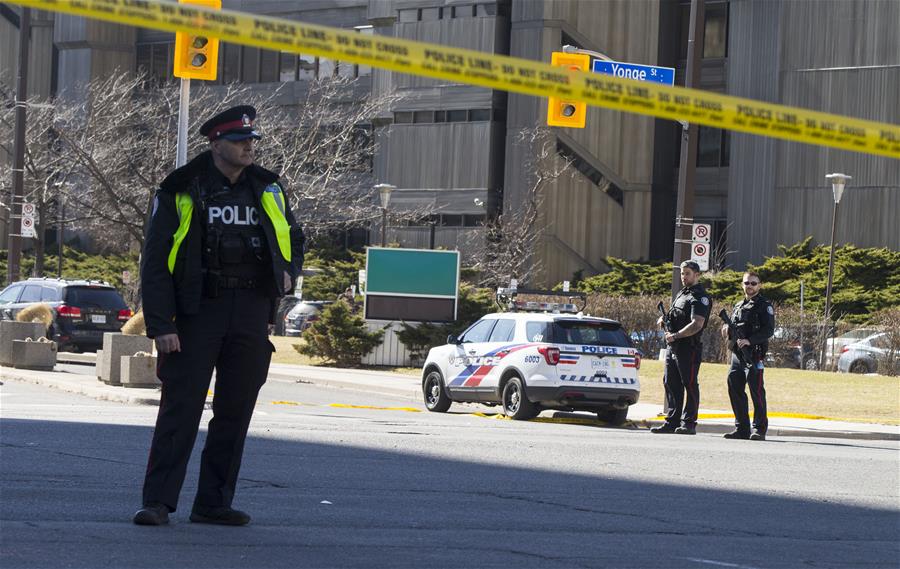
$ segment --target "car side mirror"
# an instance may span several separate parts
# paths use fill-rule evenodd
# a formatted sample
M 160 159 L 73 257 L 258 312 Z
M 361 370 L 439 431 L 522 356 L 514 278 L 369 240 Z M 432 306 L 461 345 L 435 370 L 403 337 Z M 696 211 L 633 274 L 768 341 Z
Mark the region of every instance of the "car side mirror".
M 449 334 L 447 338 L 447 344 L 451 344 L 458 345 L 460 342 L 458 338 L 455 334 Z

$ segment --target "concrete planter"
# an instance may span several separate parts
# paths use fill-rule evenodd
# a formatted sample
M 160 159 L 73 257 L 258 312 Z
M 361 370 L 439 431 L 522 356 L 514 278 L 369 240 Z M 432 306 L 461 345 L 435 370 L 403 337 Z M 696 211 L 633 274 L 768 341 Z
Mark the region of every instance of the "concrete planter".
M 118 333 L 104 333 L 102 353 L 98 351 L 98 380 L 111 385 L 121 385 L 121 357 L 126 356 L 132 356 L 138 352 L 146 352 L 151 353 L 153 348 L 153 341 L 145 336 L 131 335 L 126 335 Z
M 13 342 L 16 340 L 24 340 L 29 338 L 35 340 L 41 337 L 45 336 L 46 331 L 45 326 L 41 323 L 34 323 L 11 321 L 0 321 L 0 365 L 7 366 L 12 366 L 15 362 L 13 356 Z
M 148 355 L 146 356 L 122 356 L 120 363 L 120 378 L 121 384 L 125 387 L 148 388 L 154 388 L 162 385 L 156 374 L 156 357 Z
M 13 340 L 12 356 L 14 367 L 20 369 L 29 369 L 34 370 L 49 371 L 53 370 L 57 360 L 57 343 L 49 341 L 43 342 L 39 341 L 19 340 Z
M 102 381 L 106 381 L 108 378 L 103 375 L 103 371 L 104 371 L 102 363 L 103 359 L 103 350 L 99 348 L 96 352 L 95 372 L 98 380 Z

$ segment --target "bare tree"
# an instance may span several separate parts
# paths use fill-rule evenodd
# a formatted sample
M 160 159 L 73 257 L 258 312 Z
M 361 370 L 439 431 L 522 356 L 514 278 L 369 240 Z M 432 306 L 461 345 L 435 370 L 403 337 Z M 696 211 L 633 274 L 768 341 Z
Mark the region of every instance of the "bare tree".
M 485 223 L 485 250 L 472 267 L 479 272 L 478 285 L 492 287 L 508 284 L 512 277 L 523 283 L 530 282 L 541 270 L 541 264 L 535 261 L 534 251 L 542 242 L 545 230 L 540 221 L 544 193 L 556 180 L 573 174 L 572 161 L 558 153 L 556 138 L 550 129 L 542 126 L 535 126 L 522 130 L 518 135 L 514 144 L 526 146 L 528 159 L 522 167 L 531 174 L 531 184 L 525 192 L 521 207 L 514 210 L 508 210 Z
M 308 83 L 303 101 L 290 101 L 281 88 L 262 90 L 242 83 L 222 86 L 192 85 L 190 111 L 189 158 L 206 149 L 206 142 L 195 134 L 199 124 L 218 111 L 241 103 L 256 106 L 263 138 L 257 147 L 257 163 L 280 173 L 299 218 L 310 232 L 365 223 L 378 217 L 378 209 L 372 198 L 372 158 L 375 144 L 368 123 L 378 108 L 385 106 L 395 96 L 373 97 L 362 92 L 353 80 L 336 77 Z M 67 196 L 74 209 L 78 211 L 80 226 L 96 237 L 101 245 L 121 249 L 124 244 L 141 245 L 154 191 L 175 165 L 178 105 L 178 90 L 174 85 L 150 86 L 146 76 L 117 73 L 87 84 L 77 104 L 56 100 L 55 129 L 72 163 L 77 164 L 77 182 Z
M 75 177 L 76 165 L 69 157 L 55 127 L 58 108 L 51 102 L 35 97 L 26 102 L 28 110 L 24 153 L 23 196 L 25 202 L 34 204 L 36 211 L 35 235 L 33 239 L 35 254 L 34 276 L 43 276 L 46 230 L 51 226 L 66 222 L 59 217 L 62 195 Z M 11 157 L 14 125 L 15 93 L 7 84 L 0 84 L 0 95 L 3 105 L 0 115 L 0 148 Z M 5 194 L 11 193 L 11 164 L 0 163 L 0 193 Z

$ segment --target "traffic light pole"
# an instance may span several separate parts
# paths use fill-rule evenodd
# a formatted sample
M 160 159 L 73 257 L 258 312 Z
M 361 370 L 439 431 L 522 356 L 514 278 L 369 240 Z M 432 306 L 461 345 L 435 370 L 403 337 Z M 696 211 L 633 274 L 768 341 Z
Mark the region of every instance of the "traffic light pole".
M 7 285 L 20 279 L 20 262 L 22 247 L 21 227 L 22 207 L 24 191 L 24 159 L 25 149 L 27 84 L 31 21 L 30 8 L 22 8 L 19 23 L 19 34 L 18 73 L 15 106 L 15 120 L 14 153 L 12 172 L 12 194 L 10 206 L 8 253 Z
M 680 262 L 690 258 L 691 231 L 693 220 L 696 165 L 698 135 L 698 125 L 694 123 L 682 123 L 682 136 L 677 196 L 673 254 L 672 295 L 673 299 L 682 287 L 680 277 Z M 701 60 L 703 49 L 705 0 L 692 0 L 691 5 L 685 81 L 685 88 L 697 88 L 700 82 Z
M 183 166 L 187 161 L 187 142 L 189 119 L 190 79 L 182 78 L 180 86 L 180 96 L 178 120 L 177 142 L 176 153 L 176 168 Z

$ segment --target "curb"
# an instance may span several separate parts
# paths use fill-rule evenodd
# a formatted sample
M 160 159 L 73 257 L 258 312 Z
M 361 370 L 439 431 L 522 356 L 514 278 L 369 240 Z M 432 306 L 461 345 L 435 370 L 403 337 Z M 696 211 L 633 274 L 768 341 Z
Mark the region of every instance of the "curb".
M 149 389 L 145 388 L 140 389 L 147 394 L 125 393 L 125 387 L 121 387 L 122 392 L 118 393 L 119 386 L 109 386 L 97 380 L 97 385 L 85 384 L 81 382 L 70 382 L 54 378 L 40 377 L 37 373 L 33 375 L 24 370 L 5 368 L 0 368 L 3 372 L 2 376 L 3 380 L 15 381 L 34 384 L 86 396 L 98 400 L 139 405 L 159 406 L 160 392 L 158 388 Z
M 866 440 L 900 441 L 900 433 L 888 433 L 865 431 L 834 431 L 811 429 L 796 427 L 779 427 L 770 425 L 766 437 L 790 436 L 795 437 L 832 438 Z M 734 424 L 697 422 L 697 434 L 718 434 L 723 435 L 734 430 Z M 664 425 L 664 420 L 643 419 L 633 421 L 636 426 L 649 428 Z
M 130 393 L 125 390 L 130 388 L 106 385 L 97 380 L 97 384 L 86 384 L 82 381 L 67 381 L 61 378 L 47 377 L 47 373 L 12 368 L 0 367 L 3 379 L 40 385 L 101 400 L 139 405 L 158 406 L 160 398 L 160 389 L 141 389 L 145 394 Z M 270 373 L 268 379 L 282 382 L 311 384 L 316 386 L 396 397 L 412 401 L 419 401 L 419 390 L 412 390 L 408 387 L 396 386 L 396 387 L 331 378 L 313 377 L 302 373 L 290 374 L 280 371 Z M 768 435 L 774 437 L 799 437 L 894 441 L 900 441 L 900 433 L 824 430 L 795 427 L 770 426 Z M 697 426 L 697 432 L 703 434 L 722 434 L 732 431 L 734 427 L 732 423 L 700 422 Z M 664 420 L 654 419 L 638 419 L 631 421 L 636 427 L 648 429 L 663 424 Z

